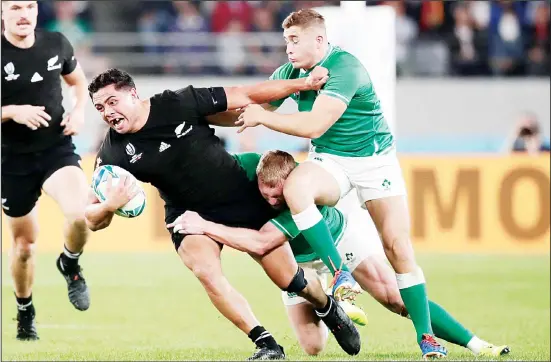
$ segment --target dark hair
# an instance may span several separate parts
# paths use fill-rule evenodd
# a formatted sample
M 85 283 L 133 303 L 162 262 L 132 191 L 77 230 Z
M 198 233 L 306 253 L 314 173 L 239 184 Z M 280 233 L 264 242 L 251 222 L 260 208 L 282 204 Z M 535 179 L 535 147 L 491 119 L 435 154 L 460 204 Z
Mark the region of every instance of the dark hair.
M 135 88 L 135 84 L 131 76 L 126 72 L 122 70 L 114 68 L 111 68 L 98 75 L 93 78 L 88 87 L 90 97 L 101 89 L 110 85 L 114 84 L 116 90 L 124 88 L 130 89 Z

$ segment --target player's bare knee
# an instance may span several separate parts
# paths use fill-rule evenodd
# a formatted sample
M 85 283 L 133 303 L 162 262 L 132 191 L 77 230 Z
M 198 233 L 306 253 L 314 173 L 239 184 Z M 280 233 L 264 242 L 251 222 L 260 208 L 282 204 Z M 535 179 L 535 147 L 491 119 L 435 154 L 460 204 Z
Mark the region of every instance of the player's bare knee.
M 188 268 L 201 283 L 205 289 L 209 292 L 215 292 L 219 283 L 220 276 L 222 276 L 218 268 L 212 266 L 212 263 L 193 256 L 184 256 L 183 259 L 184 263 Z
M 405 231 L 400 233 L 394 233 L 385 235 L 383 234 L 384 247 L 385 253 L 388 257 L 394 260 L 405 260 L 409 259 L 411 246 L 409 236 Z
M 14 257 L 19 261 L 24 263 L 28 261 L 33 256 L 35 245 L 35 240 L 34 240 L 27 236 L 16 236 L 14 239 L 14 250 L 13 248 Z
M 83 214 L 73 218 L 68 218 L 67 221 L 69 226 L 72 230 L 80 235 L 84 235 L 88 233 L 88 229 L 84 215 L 85 214 Z
M 220 280 L 222 276 L 216 269 L 204 264 L 196 264 L 191 270 L 195 276 L 200 282 L 209 294 L 219 294 L 219 290 Z
M 191 270 L 194 274 L 209 293 L 214 293 L 218 290 L 219 280 L 220 275 L 213 272 L 213 270 L 208 267 L 201 267 Z
M 311 340 L 304 344 L 300 343 L 302 348 L 305 353 L 311 356 L 316 356 L 320 354 L 323 350 L 324 349 L 324 345 L 325 344 L 320 341 L 315 341 Z
M 317 356 L 322 352 L 325 347 L 327 341 L 328 333 L 325 326 L 320 324 L 317 328 L 313 329 L 304 330 L 302 334 L 298 338 L 300 345 L 304 352 L 311 356 Z
M 208 274 L 207 270 L 208 268 L 203 261 L 202 261 L 198 258 L 191 256 L 188 254 L 184 253 L 183 258 L 182 256 L 183 261 L 186 266 L 198 279 L 205 278 L 206 278 L 207 274 Z
M 76 228 L 86 228 L 85 209 L 85 207 L 74 207 L 69 210 L 65 211 L 64 216 L 69 225 L 73 226 Z
M 287 200 L 298 197 L 313 197 L 314 195 L 309 191 L 312 191 L 311 183 L 309 179 L 308 175 L 304 175 L 296 170 L 291 173 L 287 179 L 284 184 L 283 193 L 284 198 Z

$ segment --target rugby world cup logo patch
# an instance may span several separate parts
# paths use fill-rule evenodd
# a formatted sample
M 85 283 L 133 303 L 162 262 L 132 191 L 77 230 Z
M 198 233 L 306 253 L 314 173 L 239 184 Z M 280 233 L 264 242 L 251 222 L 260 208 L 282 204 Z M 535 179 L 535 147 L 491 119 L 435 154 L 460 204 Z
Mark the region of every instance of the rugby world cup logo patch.
M 143 153 L 136 154 L 136 150 L 134 146 L 130 143 L 128 143 L 125 148 L 126 152 L 131 158 L 130 163 L 134 163 L 141 159 Z

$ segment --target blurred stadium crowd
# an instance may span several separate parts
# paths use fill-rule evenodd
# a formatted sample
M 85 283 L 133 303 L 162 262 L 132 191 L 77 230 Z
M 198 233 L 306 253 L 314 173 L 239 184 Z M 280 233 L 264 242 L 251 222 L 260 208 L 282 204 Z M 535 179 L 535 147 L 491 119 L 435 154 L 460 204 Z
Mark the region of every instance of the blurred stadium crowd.
M 332 5 L 339 5 L 340 1 L 104 1 L 40 1 L 39 27 L 62 31 L 78 49 L 81 58 L 88 57 L 88 73 L 111 64 L 128 68 L 135 73 L 166 74 L 258 75 L 270 74 L 277 66 L 286 61 L 280 25 L 282 21 L 291 11 L 302 8 Z M 549 75 L 549 3 L 545 1 L 399 1 L 366 1 L 367 5 L 387 4 L 395 8 L 397 15 L 396 29 L 397 41 L 397 76 L 534 76 Z

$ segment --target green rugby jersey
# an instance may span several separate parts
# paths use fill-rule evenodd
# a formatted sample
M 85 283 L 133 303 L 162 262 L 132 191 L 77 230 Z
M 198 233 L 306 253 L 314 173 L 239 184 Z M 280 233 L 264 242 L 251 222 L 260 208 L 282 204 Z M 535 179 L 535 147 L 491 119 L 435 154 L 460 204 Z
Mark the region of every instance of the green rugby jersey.
M 289 96 L 297 102 L 299 111 L 311 111 L 318 94 L 323 94 L 337 98 L 346 103 L 347 107 L 342 116 L 320 137 L 311 141 L 314 151 L 348 157 L 363 157 L 387 153 L 394 144 L 394 138 L 383 115 L 379 99 L 376 94 L 370 77 L 367 71 L 356 57 L 338 47 L 330 45 L 327 54 L 317 65 L 327 68 L 329 72 L 329 79 L 320 91 L 301 91 Z M 270 77 L 270 79 L 294 79 L 307 77 L 311 70 L 294 69 L 291 63 L 286 63 L 278 68 Z M 280 106 L 285 99 L 281 99 L 270 103 L 275 106 Z
M 285 209 L 276 217 L 270 220 L 289 240 L 290 245 L 296 260 L 299 263 L 309 262 L 319 259 L 307 241 L 298 229 L 293 219 L 289 209 Z M 344 215 L 337 209 L 333 207 L 321 206 L 317 206 L 328 226 L 334 241 L 337 246 L 343 235 L 346 224 Z M 250 180 L 256 179 L 256 169 L 261 158 L 261 154 L 257 153 L 244 153 L 232 155 L 246 172 Z

